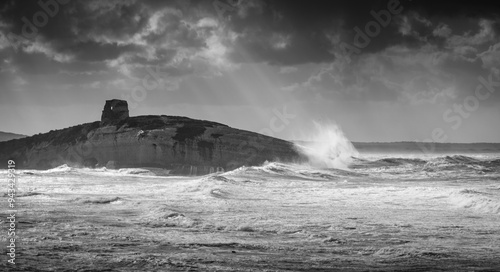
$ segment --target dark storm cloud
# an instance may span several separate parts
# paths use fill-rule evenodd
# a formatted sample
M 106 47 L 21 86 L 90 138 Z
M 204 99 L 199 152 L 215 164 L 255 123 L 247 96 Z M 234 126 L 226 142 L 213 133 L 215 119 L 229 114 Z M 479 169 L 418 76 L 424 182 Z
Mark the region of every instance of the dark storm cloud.
M 183 67 L 174 67 L 170 65 L 179 49 L 193 48 L 198 51 L 206 46 L 204 38 L 198 36 L 199 29 L 193 30 L 184 21 L 194 17 L 193 22 L 199 19 L 197 14 L 191 16 L 190 12 L 198 5 L 184 1 L 72 1 L 66 4 L 60 4 L 54 0 L 42 0 L 52 13 L 44 25 L 34 24 L 34 16 L 46 11 L 35 1 L 6 1 L 0 4 L 0 61 L 3 61 L 2 71 L 13 71 L 29 81 L 29 75 L 42 75 L 59 74 L 57 81 L 94 84 L 99 81 L 104 82 L 112 82 L 124 77 L 135 78 L 142 78 L 147 71 L 161 69 L 162 75 L 179 76 L 192 73 L 194 69 Z M 19 43 L 15 36 L 22 37 L 25 30 L 31 34 L 35 28 L 37 34 L 28 36 Z M 151 26 L 151 18 L 158 15 L 158 17 Z
M 176 50 L 172 49 L 156 49 L 155 56 L 157 57 L 154 59 L 149 59 L 143 56 L 137 55 L 138 54 L 133 54 L 129 56 L 129 60 L 130 62 L 142 65 L 162 65 L 166 63 L 170 62 L 175 55 L 176 54 Z
M 105 2 L 107 1 L 91 2 L 82 1 L 74 3 L 76 4 L 70 9 L 69 14 L 74 16 L 72 19 L 72 27 L 77 35 L 87 36 L 88 35 L 102 36 L 111 39 L 124 39 L 132 37 L 135 33 L 139 32 L 146 26 L 151 11 L 140 2 L 124 1 L 119 2 L 115 1 Z
M 497 1 L 486 0 L 476 1 L 465 0 L 451 1 L 418 0 L 420 1 L 407 1 L 408 9 L 416 11 L 425 16 L 432 17 L 434 16 L 439 17 L 457 17 L 464 16 L 472 18 L 482 17 L 491 18 L 499 18 L 500 8 Z
M 238 34 L 232 49 L 232 59 L 236 62 L 263 61 L 280 65 L 290 65 L 304 63 L 328 62 L 334 59 L 335 39 L 352 44 L 356 27 L 362 28 L 373 19 L 370 11 L 386 10 L 389 1 L 319 1 L 309 2 L 293 0 L 285 1 L 269 0 L 271 1 L 240 1 L 235 10 L 228 11 L 225 26 Z M 148 20 L 154 11 L 167 7 L 176 8 L 181 12 L 160 18 L 159 24 L 164 26 L 162 31 L 149 33 L 143 37 L 146 42 L 153 44 L 169 42 L 178 47 L 202 48 L 206 45 L 204 39 L 182 22 L 188 18 L 208 16 L 216 17 L 217 13 L 212 1 L 72 1 L 64 5 L 59 4 L 57 14 L 49 19 L 47 24 L 39 29 L 39 37 L 57 52 L 63 52 L 83 61 L 93 61 L 115 59 L 126 53 L 137 53 L 141 49 L 137 47 L 119 45 L 115 42 L 125 42 L 147 29 Z M 456 2 L 414 1 L 398 1 L 403 9 L 401 14 L 393 16 L 390 24 L 379 33 L 361 53 L 378 52 L 392 45 L 401 44 L 417 48 L 427 43 L 443 44 L 445 38 L 434 36 L 432 32 L 442 17 L 461 16 L 498 19 L 499 9 L 493 1 Z M 33 15 L 43 9 L 35 1 L 8 1 L 3 3 L 1 14 L 4 23 L 3 32 L 10 31 L 16 34 L 21 34 L 24 23 L 21 19 L 25 17 L 32 21 Z M 400 30 L 403 19 L 411 26 L 411 32 L 404 36 Z M 493 26 L 498 29 L 498 21 Z
M 288 65 L 313 62 L 328 62 L 334 59 L 335 48 L 342 42 L 353 45 L 356 34 L 355 27 L 364 31 L 367 24 L 375 20 L 372 13 L 388 10 L 388 4 L 392 1 L 316 1 L 312 2 L 296 1 L 274 1 L 255 1 L 259 3 L 248 9 L 244 17 L 234 14 L 230 17 L 229 26 L 240 35 L 233 58 L 237 61 L 265 61 L 270 63 Z M 380 33 L 371 39 L 368 45 L 360 50 L 362 54 L 379 52 L 391 46 L 402 45 L 411 48 L 417 48 L 430 44 L 442 47 L 446 44 L 446 37 L 436 36 L 433 32 L 439 24 L 446 23 L 451 24 L 451 33 L 461 35 L 465 33 L 474 33 L 480 30 L 478 23 L 480 19 L 488 19 L 493 21 L 492 25 L 497 34 L 500 25 L 499 10 L 495 1 L 461 1 L 457 2 L 415 1 L 393 1 L 402 11 L 397 14 L 392 14 L 390 22 L 387 26 L 381 28 Z
M 157 24 L 160 31 L 148 33 L 148 34 L 144 36 L 144 40 L 151 45 L 171 44 L 177 48 L 194 48 L 198 49 L 205 46 L 205 40 L 185 22 L 182 20 L 185 19 L 182 14 L 170 14 L 167 16 L 163 16 L 159 18 Z
M 19 66 L 28 68 L 28 64 L 40 60 L 40 55 L 33 55 L 34 60 L 29 60 L 29 54 L 42 53 L 64 69 L 63 63 L 108 62 L 114 60 L 119 61 L 114 65 L 130 65 L 135 66 L 132 70 L 145 66 L 173 67 L 168 65 L 175 60 L 186 58 L 188 62 L 199 53 L 200 58 L 212 63 L 225 63 L 212 59 L 215 49 L 224 47 L 218 58 L 227 56 L 232 63 L 264 62 L 276 65 L 291 65 L 309 63 L 328 63 L 339 57 L 339 45 L 346 43 L 352 45 L 356 34 L 355 27 L 364 30 L 367 23 L 374 21 L 372 13 L 388 9 L 389 0 L 365 1 L 322 1 L 274 0 L 264 1 L 256 0 L 240 1 L 221 18 L 212 0 L 202 1 L 71 1 L 67 4 L 59 4 L 57 13 L 49 17 L 46 25 L 38 28 L 38 35 L 29 41 L 37 45 L 25 51 L 26 55 L 15 60 L 27 62 Z M 456 2 L 451 3 L 424 1 L 391 0 L 403 9 L 400 13 L 391 15 L 390 23 L 381 29 L 379 34 L 371 39 L 368 45 L 360 50 L 359 55 L 380 52 L 392 46 L 401 45 L 411 49 L 416 49 L 430 44 L 448 50 L 458 43 L 450 43 L 453 35 L 481 32 L 480 20 L 489 19 L 494 33 L 499 28 L 498 9 L 492 1 Z M 33 21 L 33 15 L 42 10 L 37 1 L 7 1 L 1 4 L 0 13 L 1 19 L 0 30 L 4 36 L 11 32 L 20 36 L 26 23 L 23 18 Z M 206 18 L 216 19 L 217 23 L 199 23 Z M 189 73 L 195 70 L 182 68 L 177 74 Z M 43 0 L 42 3 L 58 3 L 53 0 Z M 475 44 L 485 47 L 489 45 Z
M 55 49 L 62 53 L 68 53 L 75 57 L 77 60 L 84 61 L 102 61 L 116 59 L 121 55 L 126 52 L 132 52 L 141 50 L 137 46 L 131 45 L 120 45 L 116 43 L 104 43 L 92 41 L 85 42 L 80 42 Z
M 366 25 L 375 20 L 371 12 L 379 12 L 388 10 L 388 4 L 392 1 L 317 1 L 308 3 L 301 1 L 267 1 L 260 3 L 262 7 L 242 18 L 235 16 L 231 17 L 231 27 L 243 36 L 239 39 L 239 48 L 247 51 L 237 50 L 238 61 L 242 59 L 241 53 L 249 54 L 255 59 L 281 64 L 297 64 L 311 62 L 327 62 L 334 59 L 333 49 L 336 45 L 332 36 L 337 35 L 337 44 L 343 42 L 353 45 L 355 37 L 358 33 L 355 28 L 365 32 Z M 454 6 L 449 3 L 436 5 L 432 2 L 408 1 L 393 1 L 402 11 L 397 14 L 392 14 L 388 25 L 381 28 L 380 33 L 371 39 L 368 45 L 361 50 L 361 54 L 378 52 L 392 46 L 401 44 L 410 48 L 417 48 L 429 44 L 443 45 L 446 39 L 432 34 L 441 18 L 437 16 L 430 20 L 425 16 L 427 9 L 432 14 L 452 15 L 452 12 L 446 12 L 446 6 Z M 470 4 L 470 9 L 460 5 L 452 10 L 461 11 L 475 20 L 470 21 L 465 25 L 453 30 L 458 33 L 477 31 L 477 19 L 485 17 L 480 17 L 482 11 L 488 9 L 487 5 L 478 5 Z M 287 48 L 273 48 L 273 36 L 277 34 L 288 38 Z M 493 10 L 489 10 L 486 17 L 495 18 L 496 14 Z M 410 28 L 408 33 L 403 33 L 405 25 Z M 434 6 L 438 6 L 438 10 L 434 10 Z
M 289 65 L 313 62 L 328 62 L 334 59 L 334 55 L 332 51 L 332 41 L 330 35 L 341 34 L 342 39 L 350 40 L 353 36 L 353 28 L 357 26 L 362 27 L 369 21 L 371 9 L 376 11 L 386 8 L 388 1 L 319 1 L 309 2 L 293 1 L 270 1 L 260 2 L 248 11 L 246 16 L 231 16 L 230 27 L 242 36 L 238 40 L 238 46 L 234 58 L 239 61 L 245 61 L 241 53 L 249 54 L 252 58 L 272 63 Z M 392 42 L 388 30 L 377 42 L 372 44 L 370 48 L 384 48 L 387 44 Z M 283 38 L 283 46 L 279 47 L 279 37 Z
M 12 1 L 4 5 L 1 14 L 3 23 L 9 27 L 5 30 L 20 36 L 26 31 L 31 33 L 35 27 L 37 33 L 35 37 L 28 36 L 29 41 L 41 40 L 49 47 L 57 52 L 73 55 L 78 60 L 87 60 L 91 61 L 112 59 L 124 52 L 136 50 L 134 47 L 117 45 L 112 43 L 115 39 L 128 38 L 140 29 L 144 27 L 148 14 L 135 4 L 103 2 L 71 1 L 66 5 L 58 4 L 56 8 L 52 6 L 53 16 L 48 16 L 47 23 L 39 27 L 34 24 L 34 15 L 42 11 L 42 7 L 35 1 Z M 27 27 L 26 19 L 31 23 L 31 27 Z M 54 1 L 47 1 L 51 3 L 58 3 Z

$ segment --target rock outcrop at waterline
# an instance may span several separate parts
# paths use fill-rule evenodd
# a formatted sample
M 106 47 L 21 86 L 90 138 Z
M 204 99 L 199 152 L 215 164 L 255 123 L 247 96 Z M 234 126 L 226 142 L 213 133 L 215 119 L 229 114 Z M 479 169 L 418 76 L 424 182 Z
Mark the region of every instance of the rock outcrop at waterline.
M 145 116 L 129 117 L 126 100 L 107 100 L 101 121 L 88 123 L 25 138 L 0 143 L 0 158 L 3 162 L 9 159 L 15 160 L 17 168 L 48 169 L 65 163 L 69 165 L 90 167 L 112 165 L 116 167 L 156 167 L 170 169 L 172 174 L 189 175 L 201 175 L 213 172 L 229 170 L 245 165 L 259 165 L 266 161 L 278 160 L 287 162 L 304 160 L 295 150 L 290 142 L 252 132 L 236 129 L 219 123 L 176 116 Z

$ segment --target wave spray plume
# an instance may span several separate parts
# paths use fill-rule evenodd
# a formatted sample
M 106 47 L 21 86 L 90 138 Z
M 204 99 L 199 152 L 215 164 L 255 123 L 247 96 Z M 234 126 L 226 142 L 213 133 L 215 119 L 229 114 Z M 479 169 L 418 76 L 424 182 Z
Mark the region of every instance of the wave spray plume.
M 360 155 L 352 144 L 345 136 L 339 127 L 334 123 L 323 124 L 315 121 L 313 121 L 314 129 L 311 134 L 303 138 L 305 141 L 299 143 L 295 143 L 295 147 L 299 152 L 307 157 L 310 165 L 314 167 L 325 168 L 335 168 L 346 169 L 348 165 L 352 162 L 352 157 Z

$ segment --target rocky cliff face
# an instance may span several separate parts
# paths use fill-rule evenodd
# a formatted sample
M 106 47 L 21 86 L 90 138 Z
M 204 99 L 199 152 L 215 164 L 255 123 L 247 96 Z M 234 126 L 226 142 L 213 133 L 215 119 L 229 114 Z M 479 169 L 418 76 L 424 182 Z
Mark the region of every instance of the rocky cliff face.
M 0 159 L 5 160 L 12 159 L 16 161 L 16 166 L 20 168 L 48 169 L 65 163 L 69 165 L 90 167 L 112 165 L 116 167 L 158 167 L 170 169 L 172 174 L 191 175 L 200 175 L 218 171 L 230 170 L 245 165 L 259 165 L 267 160 L 292 161 L 302 161 L 303 159 L 294 149 L 292 143 L 252 132 L 235 129 L 218 123 L 174 116 L 148 116 L 128 117 L 118 114 L 116 120 L 109 120 L 110 115 L 106 115 L 106 121 L 89 123 L 26 138 L 0 143 Z

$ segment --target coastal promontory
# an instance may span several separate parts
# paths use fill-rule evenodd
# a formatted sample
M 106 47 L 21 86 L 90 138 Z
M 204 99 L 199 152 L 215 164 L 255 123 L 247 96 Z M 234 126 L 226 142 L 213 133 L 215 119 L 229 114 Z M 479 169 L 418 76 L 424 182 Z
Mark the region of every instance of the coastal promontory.
M 17 168 L 36 169 L 48 169 L 64 164 L 79 167 L 104 167 L 113 168 L 136 167 L 151 167 L 169 169 L 172 174 L 189 175 L 201 175 L 219 171 L 231 170 L 244 165 L 248 166 L 261 164 L 267 161 L 279 161 L 290 162 L 303 160 L 291 142 L 248 131 L 232 128 L 226 125 L 210 121 L 198 120 L 185 117 L 164 115 L 156 116 L 142 116 L 130 117 L 126 100 L 107 100 L 100 121 L 82 124 L 67 128 L 20 139 L 0 142 L 0 158 L 5 161 L 10 159 L 15 160 Z

